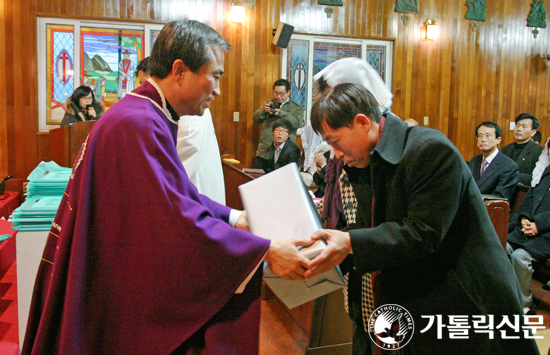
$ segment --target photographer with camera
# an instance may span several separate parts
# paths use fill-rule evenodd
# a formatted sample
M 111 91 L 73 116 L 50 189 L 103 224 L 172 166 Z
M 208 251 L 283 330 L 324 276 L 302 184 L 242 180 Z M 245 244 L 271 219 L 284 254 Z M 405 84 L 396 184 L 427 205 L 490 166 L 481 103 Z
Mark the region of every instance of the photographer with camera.
M 66 111 L 60 126 L 67 126 L 75 122 L 93 120 L 97 120 L 105 110 L 102 102 L 95 99 L 93 91 L 87 86 L 84 85 L 77 88 L 73 93 L 66 101 Z
M 254 168 L 264 169 L 269 166 L 268 160 L 270 147 L 273 145 L 274 141 L 272 130 L 273 123 L 280 118 L 285 119 L 291 124 L 290 137 L 291 142 L 295 142 L 296 138 L 296 130 L 302 126 L 304 117 L 304 108 L 290 97 L 291 90 L 290 83 L 284 79 L 278 79 L 273 86 L 273 94 L 274 98 L 265 100 L 261 107 L 253 113 L 253 119 L 254 122 L 263 124 L 261 131 L 260 139 L 257 150 L 254 162 Z

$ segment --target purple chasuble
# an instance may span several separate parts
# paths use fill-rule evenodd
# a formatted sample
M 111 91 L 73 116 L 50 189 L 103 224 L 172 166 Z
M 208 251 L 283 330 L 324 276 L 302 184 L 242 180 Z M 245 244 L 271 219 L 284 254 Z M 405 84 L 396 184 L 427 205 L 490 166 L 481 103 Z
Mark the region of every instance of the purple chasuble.
M 189 180 L 176 151 L 176 135 L 178 126 L 166 108 L 164 96 L 151 80 L 127 95 L 104 114 L 92 130 L 73 167 L 73 173 L 50 232 L 37 277 L 22 354 L 170 354 L 174 352 L 190 354 L 258 354 L 261 271 L 257 272 L 242 294 L 235 295 L 235 290 L 255 268 L 267 251 L 271 242 L 232 227 L 227 223 L 230 209 L 201 195 Z

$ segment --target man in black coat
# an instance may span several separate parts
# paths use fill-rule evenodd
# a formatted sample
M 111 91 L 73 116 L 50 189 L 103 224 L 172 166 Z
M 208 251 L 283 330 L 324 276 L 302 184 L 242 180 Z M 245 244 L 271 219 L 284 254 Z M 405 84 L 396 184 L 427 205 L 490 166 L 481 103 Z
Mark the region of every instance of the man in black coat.
M 510 200 L 515 190 L 519 172 L 519 168 L 515 162 L 503 154 L 497 147 L 501 140 L 502 129 L 493 122 L 486 121 L 476 127 L 476 138 L 478 147 L 482 153 L 472 158 L 469 163 L 469 166 L 475 181 L 479 188 L 482 194 L 490 194 Z
M 383 317 L 389 325 L 396 319 L 385 316 L 397 310 L 407 309 L 414 323 L 414 328 L 406 316 L 400 316 L 400 331 L 393 339 L 381 338 L 383 332 L 376 329 L 378 318 L 373 322 L 374 328 L 369 334 L 393 349 L 404 346 L 414 354 L 539 354 L 535 341 L 502 322 L 523 314 L 520 291 L 514 272 L 489 218 L 480 193 L 461 154 L 440 131 L 422 127 L 410 127 L 391 113 L 381 116 L 378 104 L 370 92 L 363 87 L 353 84 L 342 84 L 334 87 L 314 104 L 312 110 L 312 125 L 333 148 L 336 157 L 343 159 L 358 202 L 356 229 L 346 231 L 320 230 L 312 235 L 313 239 L 326 238 L 327 246 L 323 252 L 309 263 L 305 276 L 309 278 L 331 269 L 346 260 L 345 268 L 352 268 L 361 274 L 380 270 L 380 286 L 375 289 L 385 305 L 393 305 Z M 454 339 L 448 326 L 452 315 L 462 315 L 471 326 L 467 339 Z M 474 319 L 494 319 L 494 338 L 473 330 L 475 326 L 470 321 Z M 368 322 L 377 314 L 376 309 Z M 515 340 L 504 339 L 513 335 Z M 409 339 L 408 344 L 401 339 Z
M 525 185 L 531 185 L 532 172 L 543 149 L 544 148 L 532 140 L 533 135 L 536 133 L 539 126 L 539 122 L 537 118 L 530 114 L 524 113 L 517 116 L 515 120 L 514 137 L 516 142 L 507 145 L 502 149 L 502 153 L 509 157 L 516 162 L 520 170 L 518 182 Z
M 537 307 L 533 303 L 531 282 L 533 273 L 532 262 L 536 260 L 542 260 L 550 258 L 550 171 L 548 155 L 548 149 L 543 152 L 546 163 L 537 167 L 534 172 L 534 179 L 540 180 L 534 182 L 535 186 L 530 188 L 525 196 L 519 209 L 510 220 L 507 251 L 510 256 L 522 293 L 523 304 L 529 314 L 535 313 Z M 542 173 L 537 173 L 537 169 L 541 169 Z
M 270 146 L 268 156 L 268 164 L 264 168 L 265 172 L 267 173 L 286 165 L 294 162 L 297 163 L 300 157 L 301 152 L 297 145 L 293 141 L 289 140 L 291 129 L 292 131 L 292 126 L 288 120 L 280 119 L 273 123 L 272 130 L 274 141 L 274 143 Z

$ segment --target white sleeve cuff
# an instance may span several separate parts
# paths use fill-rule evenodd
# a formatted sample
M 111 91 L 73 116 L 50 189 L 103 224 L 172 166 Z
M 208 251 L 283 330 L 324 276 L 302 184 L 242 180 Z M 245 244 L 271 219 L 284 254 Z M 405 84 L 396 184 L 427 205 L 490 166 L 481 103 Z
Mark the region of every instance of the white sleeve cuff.
M 238 219 L 243 211 L 232 209 L 231 209 L 229 217 L 229 224 L 233 227 L 235 227 L 236 223 L 237 223 Z

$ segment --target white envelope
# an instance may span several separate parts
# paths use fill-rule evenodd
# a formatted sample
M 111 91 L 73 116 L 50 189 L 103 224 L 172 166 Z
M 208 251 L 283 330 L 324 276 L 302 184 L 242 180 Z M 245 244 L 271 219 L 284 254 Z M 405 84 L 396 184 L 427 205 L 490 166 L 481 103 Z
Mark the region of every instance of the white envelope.
M 311 236 L 315 231 L 322 228 L 317 212 L 301 180 L 297 166 L 294 162 L 239 187 L 243 204 L 246 209 L 251 232 L 263 238 L 274 240 L 290 237 L 302 238 Z M 338 266 L 327 272 L 305 281 L 291 281 L 280 278 L 265 266 L 264 271 L 264 280 L 278 297 L 288 308 L 292 308 L 334 291 L 344 286 L 345 281 Z M 315 257 L 327 246 L 323 241 L 319 241 L 307 248 L 303 248 L 299 251 L 311 260 Z

